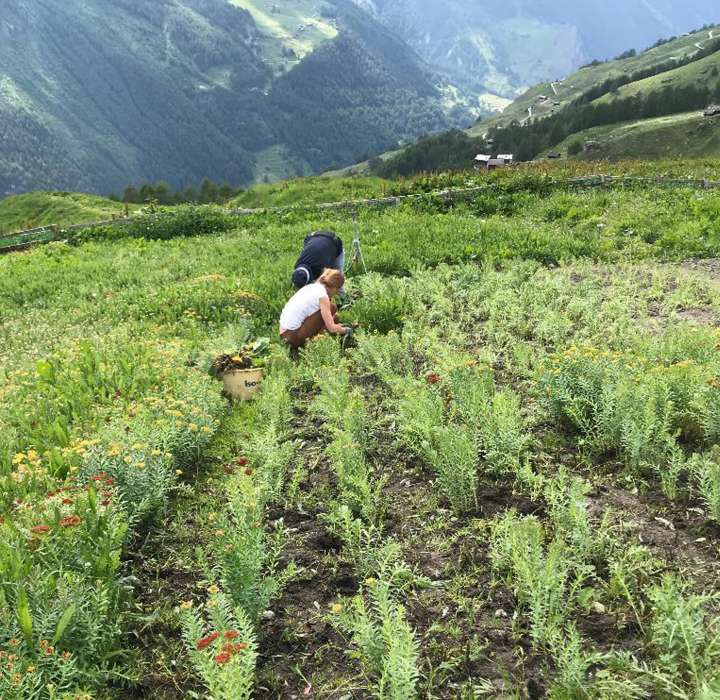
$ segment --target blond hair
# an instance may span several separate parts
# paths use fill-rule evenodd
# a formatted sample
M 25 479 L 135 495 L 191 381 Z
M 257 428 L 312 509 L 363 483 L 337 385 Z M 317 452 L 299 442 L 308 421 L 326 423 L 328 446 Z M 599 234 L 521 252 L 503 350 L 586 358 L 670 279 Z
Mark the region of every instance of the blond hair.
M 343 287 L 345 280 L 343 273 L 339 270 L 329 268 L 325 268 L 317 281 L 327 287 L 339 290 Z

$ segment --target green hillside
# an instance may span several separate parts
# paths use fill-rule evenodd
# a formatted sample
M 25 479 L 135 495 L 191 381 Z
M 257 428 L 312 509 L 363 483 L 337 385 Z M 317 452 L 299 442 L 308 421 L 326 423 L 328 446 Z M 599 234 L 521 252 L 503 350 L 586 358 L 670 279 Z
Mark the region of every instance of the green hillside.
M 0 233 L 7 233 L 19 230 L 53 224 L 61 226 L 103 220 L 124 215 L 125 205 L 105 198 L 86 194 L 65 192 L 34 192 L 0 199 Z M 133 210 L 136 205 L 130 205 L 128 209 Z
M 229 202 L 228 207 L 249 208 L 278 207 L 333 202 L 370 198 L 382 195 L 392 184 L 378 177 L 348 178 L 340 178 L 325 176 L 287 180 L 276 184 L 258 185 L 247 190 Z
M 544 82 L 533 87 L 517 99 L 500 114 L 489 119 L 483 119 L 467 131 L 470 136 L 481 136 L 494 127 L 507 125 L 514 121 L 523 122 L 529 117 L 529 109 L 532 109 L 532 118 L 537 119 L 554 114 L 579 99 L 589 90 L 605 82 L 622 76 L 649 70 L 656 66 L 691 59 L 699 50 L 697 44 L 704 46 L 720 35 L 720 29 L 705 29 L 674 39 L 630 57 L 589 65 L 557 82 Z M 695 69 L 690 68 L 689 72 L 694 75 Z M 548 100 L 542 100 L 540 96 L 546 96 Z
M 697 112 L 692 112 L 613 125 L 592 128 L 572 135 L 550 150 L 567 156 L 569 150 L 573 157 L 584 160 L 636 158 L 668 158 L 673 156 L 704 157 L 720 155 L 720 118 L 709 119 Z
M 469 168 L 476 153 L 511 153 L 521 162 L 557 153 L 585 158 L 615 158 L 710 155 L 717 152 L 717 141 L 714 130 L 715 120 L 704 121 L 698 116 L 707 105 L 720 100 L 720 39 L 717 29 L 704 29 L 690 35 L 667 41 L 639 54 L 588 66 L 559 82 L 534 87 L 497 117 L 480 122 L 466 132 L 452 132 L 428 138 L 379 161 L 358 166 L 356 172 L 372 171 L 383 176 L 408 175 L 419 171 Z M 585 148 L 585 141 L 602 141 L 600 147 Z
M 312 0 L 294 0 L 290 2 L 278 2 L 274 0 L 229 0 L 232 4 L 249 12 L 263 37 L 261 55 L 265 64 L 270 66 L 275 74 L 279 74 L 289 67 L 297 63 L 317 48 L 322 43 L 337 36 L 338 32 L 335 20 L 322 16 L 333 6 L 329 3 Z

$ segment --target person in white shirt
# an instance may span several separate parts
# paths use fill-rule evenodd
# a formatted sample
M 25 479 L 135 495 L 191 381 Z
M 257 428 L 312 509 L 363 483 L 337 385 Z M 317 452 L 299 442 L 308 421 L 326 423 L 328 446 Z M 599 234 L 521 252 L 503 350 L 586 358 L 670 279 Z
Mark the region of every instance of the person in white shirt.
M 345 280 L 342 271 L 328 268 L 324 270 L 316 281 L 299 289 L 286 304 L 280 316 L 280 337 L 293 348 L 303 347 L 308 339 L 314 337 L 324 330 L 334 334 L 345 335 L 352 333 L 352 327 L 342 325 L 338 322 L 337 307 L 331 300 L 342 289 Z

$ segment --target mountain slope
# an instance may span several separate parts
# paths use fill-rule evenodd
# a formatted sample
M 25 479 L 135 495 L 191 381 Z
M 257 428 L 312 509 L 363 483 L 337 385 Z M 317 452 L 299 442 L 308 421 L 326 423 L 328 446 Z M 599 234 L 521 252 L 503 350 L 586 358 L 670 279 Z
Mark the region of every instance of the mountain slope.
M 497 126 L 506 126 L 514 121 L 524 122 L 528 117 L 531 108 L 533 120 L 554 114 L 608 81 L 644 73 L 663 67 L 663 80 L 667 71 L 673 70 L 676 65 L 685 63 L 694 64 L 699 51 L 698 44 L 706 49 L 720 38 L 720 29 L 699 30 L 669 41 L 665 41 L 636 55 L 604 62 L 596 61 L 581 68 L 563 79 L 552 82 L 543 82 L 535 85 L 518 98 L 500 114 L 481 120 L 468 131 L 469 135 L 478 136 Z
M 720 10 L 714 0 L 687 0 L 681 4 L 673 0 L 519 0 L 486 0 L 479 2 L 464 0 L 356 0 L 387 25 L 394 29 L 427 60 L 450 71 L 454 79 L 468 82 L 478 89 L 514 97 L 529 85 L 570 73 L 582 64 L 592 59 L 606 59 L 632 47 L 640 48 L 650 45 L 659 37 L 683 32 L 712 21 L 720 21 Z
M 576 156 L 579 160 L 594 160 L 605 159 L 618 160 L 628 158 L 704 157 L 720 155 L 720 118 L 708 118 L 697 112 L 689 112 L 593 128 L 573 134 L 551 150 L 565 154 L 582 144 L 592 144 L 592 149 L 581 149 Z
M 587 158 L 655 157 L 659 156 L 716 153 L 718 118 L 702 117 L 702 111 L 710 102 L 720 102 L 720 29 L 711 28 L 669 41 L 637 55 L 585 67 L 561 81 L 535 86 L 499 115 L 481 121 L 466 132 L 451 132 L 424 140 L 374 164 L 373 170 L 382 176 L 407 175 L 424 170 L 468 168 L 476 153 L 513 153 L 517 160 L 529 160 L 552 153 Z M 359 172 L 367 171 L 369 163 L 357 168 Z
M 443 82 L 405 45 L 364 12 L 344 0 L 320 3 L 292 0 L 293 12 L 274 12 L 269 0 L 102 0 L 8 0 L 0 9 L 0 193 L 52 188 L 107 192 L 135 181 L 165 179 L 178 188 L 207 175 L 241 185 L 261 177 L 300 174 L 357 160 L 374 150 L 382 150 L 424 132 L 441 130 L 468 118 L 469 112 L 443 109 Z

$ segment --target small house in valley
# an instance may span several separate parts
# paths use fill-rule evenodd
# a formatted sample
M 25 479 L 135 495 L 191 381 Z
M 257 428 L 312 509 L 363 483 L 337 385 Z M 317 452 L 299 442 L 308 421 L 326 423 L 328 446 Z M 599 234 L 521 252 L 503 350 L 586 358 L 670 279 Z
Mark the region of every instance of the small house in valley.
M 490 155 L 482 154 L 478 154 L 474 159 L 474 166 L 475 170 L 491 170 L 512 165 L 514 161 L 514 156 L 511 154 L 501 154 L 494 158 Z

